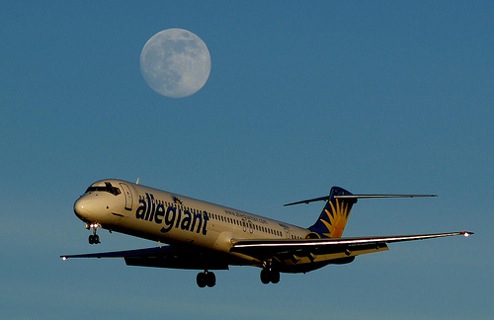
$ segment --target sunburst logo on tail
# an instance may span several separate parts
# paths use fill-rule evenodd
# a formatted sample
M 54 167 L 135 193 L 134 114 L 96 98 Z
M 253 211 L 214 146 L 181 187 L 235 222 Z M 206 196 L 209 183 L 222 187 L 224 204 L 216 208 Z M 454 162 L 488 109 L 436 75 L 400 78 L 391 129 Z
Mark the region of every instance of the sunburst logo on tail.
M 335 202 L 328 202 L 331 207 L 330 211 L 327 205 L 325 209 L 324 209 L 327 219 L 321 217 L 320 220 L 325 226 L 329 232 L 323 234 L 328 237 L 334 238 L 338 238 L 342 236 L 345 227 L 348 220 L 351 209 L 350 203 L 336 199 L 335 198 Z
M 358 200 L 347 190 L 335 186 L 331 188 L 330 193 L 328 197 L 321 197 L 313 200 L 327 200 L 327 201 L 317 221 L 308 229 L 316 235 L 314 236 L 333 238 L 341 238 L 342 235 L 348 220 L 353 206 Z

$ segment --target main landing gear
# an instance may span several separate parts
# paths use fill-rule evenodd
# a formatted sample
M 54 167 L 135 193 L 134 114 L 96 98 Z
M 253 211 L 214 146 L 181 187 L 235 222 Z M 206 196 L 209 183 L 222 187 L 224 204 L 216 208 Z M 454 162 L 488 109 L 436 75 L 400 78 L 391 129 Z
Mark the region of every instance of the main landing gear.
M 280 281 L 280 273 L 277 269 L 273 267 L 273 261 L 270 259 L 263 263 L 263 268 L 260 274 L 260 279 L 263 284 L 267 284 L 271 283 L 276 284 Z
M 88 236 L 90 237 L 88 239 L 89 244 L 100 244 L 99 236 L 96 233 L 99 226 L 100 228 L 100 225 L 98 224 L 86 224 L 86 229 L 88 229 L 92 228 L 93 230 L 93 234 Z
M 198 273 L 197 278 L 196 276 L 197 284 L 200 288 L 202 288 L 207 287 L 205 286 L 211 287 L 215 286 L 216 282 L 216 278 L 214 273 L 206 270 L 204 272 Z
M 280 279 L 280 272 L 272 268 L 266 267 L 261 270 L 260 277 L 262 284 L 267 284 L 271 283 L 275 284 L 279 283 Z M 216 278 L 214 273 L 207 270 L 203 272 L 198 273 L 196 278 L 197 284 L 200 288 L 209 287 L 214 287 L 216 283 Z
M 267 284 L 271 283 L 276 284 L 280 281 L 280 272 L 271 268 L 265 268 L 261 271 L 260 276 L 261 281 L 263 284 Z

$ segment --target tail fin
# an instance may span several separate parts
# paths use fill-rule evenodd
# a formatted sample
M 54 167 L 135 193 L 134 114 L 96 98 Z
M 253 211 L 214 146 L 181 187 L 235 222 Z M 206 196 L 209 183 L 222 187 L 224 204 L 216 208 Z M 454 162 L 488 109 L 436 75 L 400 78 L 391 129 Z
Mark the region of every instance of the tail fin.
M 324 208 L 315 224 L 308 228 L 309 230 L 318 234 L 323 237 L 334 238 L 340 238 L 342 235 L 350 214 L 352 207 L 357 201 L 357 197 L 338 197 L 341 196 L 350 196 L 353 194 L 346 190 L 338 187 L 332 187 L 327 201 Z

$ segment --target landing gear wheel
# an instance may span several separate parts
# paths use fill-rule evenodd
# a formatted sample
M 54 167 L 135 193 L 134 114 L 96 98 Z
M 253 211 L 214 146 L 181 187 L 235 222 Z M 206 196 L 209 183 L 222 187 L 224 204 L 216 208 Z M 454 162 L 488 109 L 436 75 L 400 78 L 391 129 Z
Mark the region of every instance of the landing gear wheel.
M 268 269 L 262 269 L 262 270 L 260 274 L 260 278 L 262 283 L 265 284 L 269 284 L 270 282 L 270 274 Z
M 199 273 L 198 273 L 196 278 L 197 284 L 200 288 L 204 288 L 206 285 L 206 278 L 205 273 L 201 273 L 203 272 Z
M 88 239 L 89 244 L 98 244 L 100 243 L 99 236 L 96 234 L 92 235 L 90 235 Z
M 197 285 L 201 288 L 207 287 L 205 286 L 211 287 L 215 286 L 216 283 L 216 279 L 215 274 L 211 272 L 206 271 L 204 272 L 198 273 L 196 278 L 197 284 Z
M 271 281 L 274 285 L 275 284 L 279 283 L 280 279 L 280 273 L 277 271 L 273 270 L 272 269 L 270 273 Z
M 261 282 L 264 284 L 267 284 L 271 282 L 271 283 L 276 284 L 280 281 L 280 272 L 276 270 L 264 268 L 261 272 L 260 275 Z
M 206 272 L 207 286 L 210 287 L 214 287 L 216 283 L 216 278 L 214 273 L 210 272 L 208 272 L 207 274 Z

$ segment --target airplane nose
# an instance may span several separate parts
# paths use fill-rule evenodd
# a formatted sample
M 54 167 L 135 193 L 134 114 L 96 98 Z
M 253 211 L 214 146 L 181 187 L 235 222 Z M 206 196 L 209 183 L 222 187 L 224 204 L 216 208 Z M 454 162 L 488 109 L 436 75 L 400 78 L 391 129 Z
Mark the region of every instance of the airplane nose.
M 94 210 L 92 210 L 92 206 L 91 205 L 92 201 L 83 197 L 80 197 L 74 204 L 74 212 L 78 218 L 79 217 L 81 220 L 85 220 L 84 221 L 88 219 L 94 214 Z

